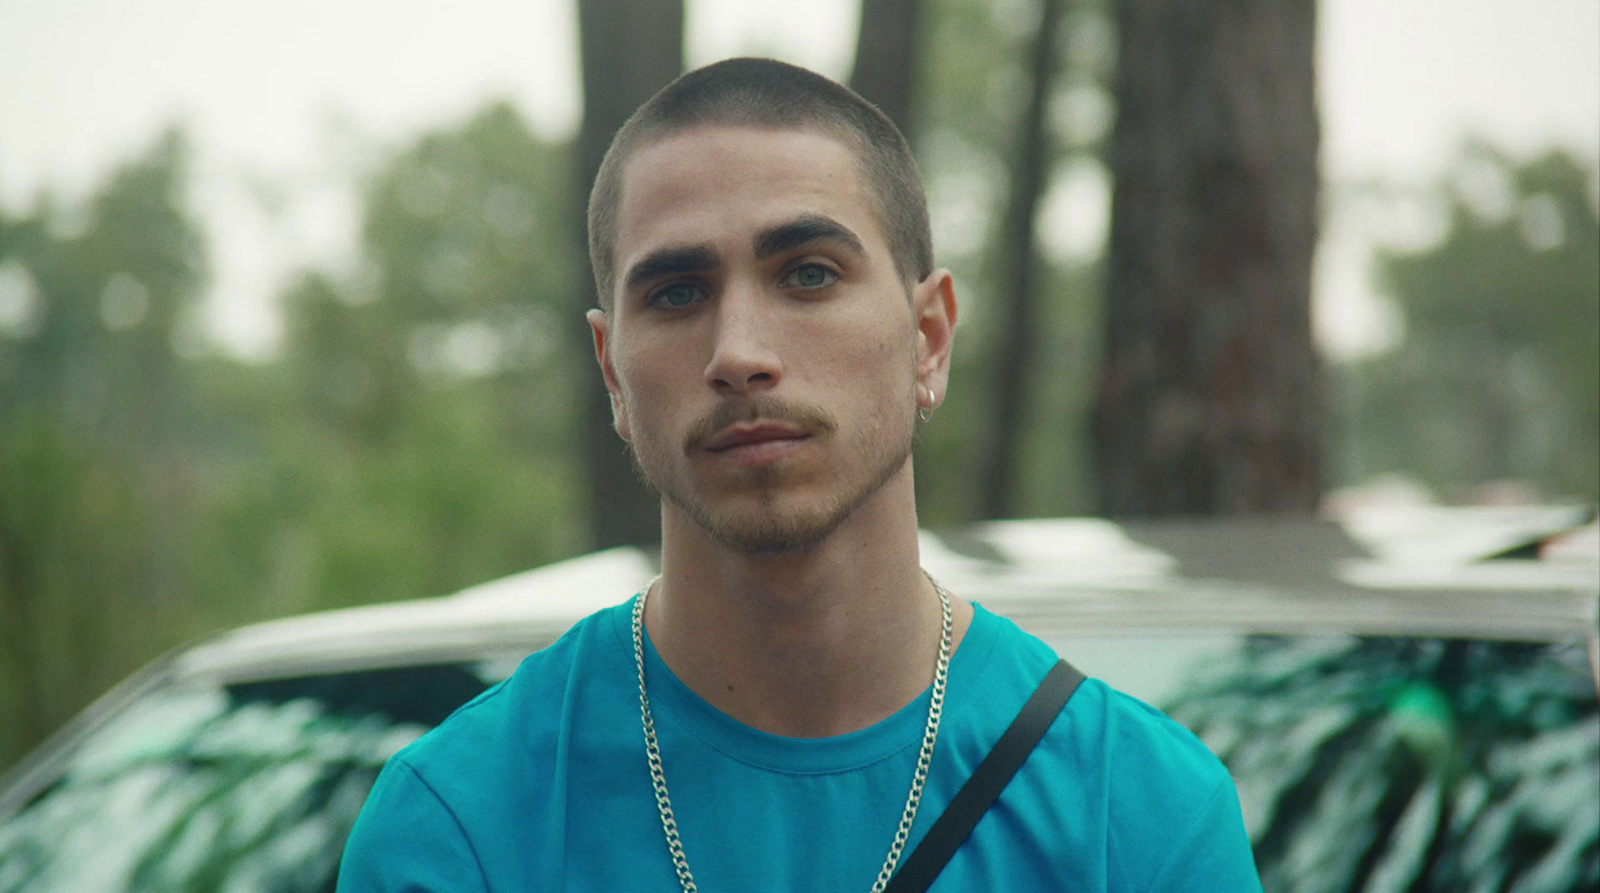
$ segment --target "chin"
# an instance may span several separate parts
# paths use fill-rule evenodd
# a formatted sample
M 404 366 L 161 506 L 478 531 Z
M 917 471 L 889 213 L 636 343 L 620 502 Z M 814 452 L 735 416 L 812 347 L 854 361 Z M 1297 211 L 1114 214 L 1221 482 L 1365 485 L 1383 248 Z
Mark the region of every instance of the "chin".
M 885 450 L 878 462 L 859 470 L 853 484 L 846 479 L 831 482 L 845 485 L 831 491 L 819 489 L 817 480 L 802 482 L 771 466 L 748 470 L 742 481 L 713 495 L 701 492 L 686 476 L 651 474 L 642 462 L 637 465 L 661 497 L 684 514 L 712 541 L 735 553 L 753 557 L 771 557 L 809 553 L 819 547 L 909 466 L 911 439 L 909 430 L 899 449 Z
M 704 505 L 678 505 L 710 539 L 733 552 L 752 557 L 772 557 L 809 553 L 822 544 L 849 516 L 856 506 L 837 507 L 830 511 L 810 512 L 777 510 L 769 504 L 751 510 L 715 513 Z

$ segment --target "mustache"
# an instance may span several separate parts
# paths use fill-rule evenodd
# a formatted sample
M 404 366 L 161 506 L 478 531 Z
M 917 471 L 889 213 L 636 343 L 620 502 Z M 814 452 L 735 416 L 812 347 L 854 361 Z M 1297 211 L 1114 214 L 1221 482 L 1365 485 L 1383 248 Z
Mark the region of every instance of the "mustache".
M 811 434 L 826 434 L 836 429 L 837 423 L 831 415 L 819 407 L 791 402 L 766 396 L 723 402 L 709 413 L 692 424 L 684 438 L 684 449 L 686 453 L 698 452 L 710 440 L 729 426 L 759 421 L 781 423 L 796 426 Z

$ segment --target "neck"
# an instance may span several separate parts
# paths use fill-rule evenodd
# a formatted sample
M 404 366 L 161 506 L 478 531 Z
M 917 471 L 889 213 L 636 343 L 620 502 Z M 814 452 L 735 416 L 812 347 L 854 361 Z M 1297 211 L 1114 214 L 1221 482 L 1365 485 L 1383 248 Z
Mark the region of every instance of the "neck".
M 719 710 L 756 729 L 789 737 L 818 737 L 844 734 L 870 726 L 904 707 L 931 685 L 939 646 L 942 613 L 936 591 L 919 567 L 915 518 L 908 472 L 891 482 L 822 542 L 804 553 L 753 556 L 735 553 L 708 538 L 700 527 L 670 504 L 663 507 L 663 574 L 647 603 L 645 624 L 659 655 L 682 681 Z M 956 644 L 971 620 L 971 606 L 952 598 Z

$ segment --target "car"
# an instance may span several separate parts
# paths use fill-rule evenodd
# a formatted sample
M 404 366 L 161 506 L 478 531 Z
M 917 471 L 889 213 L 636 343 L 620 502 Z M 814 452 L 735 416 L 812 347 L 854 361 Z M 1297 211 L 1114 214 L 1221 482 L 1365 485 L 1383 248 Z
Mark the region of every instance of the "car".
M 1600 528 L 1589 508 L 1418 509 L 1349 512 L 1338 518 L 1118 523 L 1093 518 L 993 522 L 921 534 L 923 564 L 943 585 L 1029 628 L 1085 672 L 1166 710 L 1201 736 L 1233 772 L 1266 890 L 1467 890 L 1572 891 L 1600 885 Z M 163 657 L 110 692 L 0 779 L 0 892 L 332 890 L 344 839 L 383 761 L 589 614 L 632 596 L 659 571 L 652 549 L 619 547 L 439 597 L 288 618 L 230 631 Z

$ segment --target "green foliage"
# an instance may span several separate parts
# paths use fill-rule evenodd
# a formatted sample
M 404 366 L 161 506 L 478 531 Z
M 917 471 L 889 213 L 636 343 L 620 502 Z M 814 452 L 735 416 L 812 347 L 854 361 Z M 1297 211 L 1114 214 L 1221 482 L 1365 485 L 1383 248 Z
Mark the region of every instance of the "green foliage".
M 309 272 L 286 294 L 289 331 L 284 372 L 301 404 L 274 433 L 282 476 L 300 479 L 317 494 L 299 514 L 297 585 L 316 606 L 435 594 L 575 553 L 584 545 L 585 494 L 579 492 L 572 434 L 577 429 L 576 376 L 588 372 L 588 358 L 575 349 L 585 331 L 581 320 L 564 320 L 567 297 L 584 274 L 564 243 L 571 212 L 566 150 L 538 141 L 508 105 L 486 107 L 458 128 L 426 135 L 376 173 L 366 189 L 362 272 L 346 280 Z
M 204 624 L 181 568 L 197 482 L 177 443 L 173 426 L 183 413 L 185 387 L 178 350 L 204 275 L 199 233 L 181 206 L 187 174 L 185 141 L 173 131 L 161 137 L 147 154 L 118 170 L 86 209 L 68 209 L 47 198 L 32 215 L 4 220 L 0 261 L 17 307 L 0 334 L 0 484 L 0 702 L 8 721 L 0 725 L 1 765 L 141 662 Z
M 587 496 L 576 481 L 576 376 L 591 371 L 582 319 L 563 320 L 567 297 L 583 273 L 565 243 L 573 209 L 566 149 L 535 138 L 509 105 L 492 104 L 456 126 L 425 135 L 374 170 L 367 183 L 361 261 L 350 276 L 306 270 L 286 292 L 287 337 L 279 360 L 255 366 L 194 350 L 193 315 L 204 276 L 203 245 L 185 206 L 185 142 L 175 131 L 116 174 L 82 209 L 47 198 L 30 214 L 0 222 L 0 471 L 0 711 L 0 766 L 4 766 L 98 693 L 156 654 L 209 630 L 310 609 L 439 594 L 573 554 L 586 544 Z
M 366 190 L 362 273 L 349 282 L 309 273 L 287 294 L 290 368 L 321 419 L 375 443 L 392 438 L 412 422 L 426 382 L 496 393 L 512 433 L 529 435 L 559 427 L 573 411 L 564 379 L 583 321 L 562 319 L 567 297 L 584 274 L 563 240 L 573 202 L 566 189 L 568 162 L 565 150 L 538 142 L 508 105 L 492 105 L 455 130 L 429 134 L 373 176 Z M 542 447 L 559 446 L 546 437 Z
M 1593 199 L 1594 166 L 1559 151 L 1520 164 L 1485 145 L 1472 145 L 1462 155 L 1451 183 L 1438 194 L 1449 221 L 1443 240 L 1414 253 L 1392 250 L 1380 253 L 1380 278 L 1405 315 L 1406 338 L 1399 351 L 1345 369 L 1338 383 L 1345 406 L 1344 479 L 1355 481 L 1380 473 L 1403 470 L 1453 498 L 1467 498 L 1484 485 L 1511 479 L 1530 483 L 1547 498 L 1600 499 L 1600 221 Z

